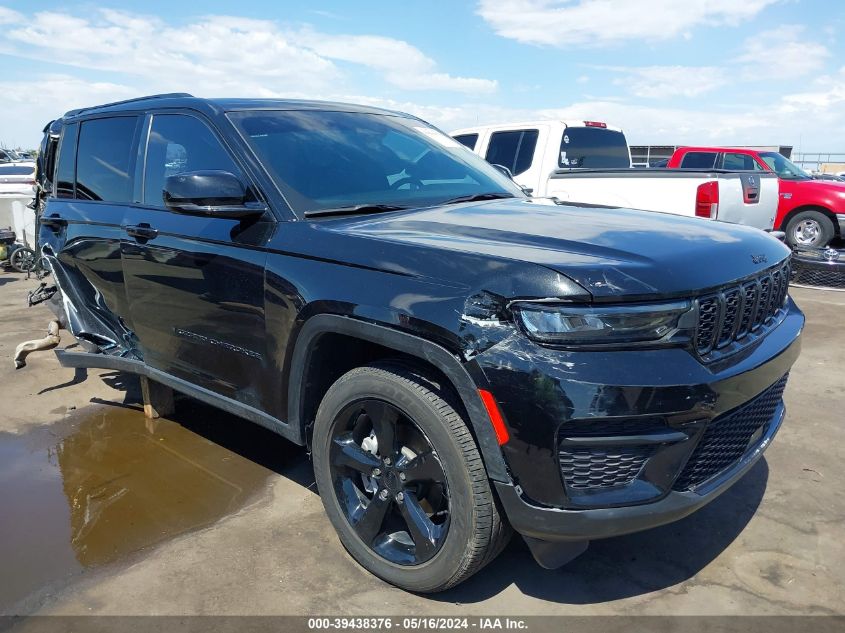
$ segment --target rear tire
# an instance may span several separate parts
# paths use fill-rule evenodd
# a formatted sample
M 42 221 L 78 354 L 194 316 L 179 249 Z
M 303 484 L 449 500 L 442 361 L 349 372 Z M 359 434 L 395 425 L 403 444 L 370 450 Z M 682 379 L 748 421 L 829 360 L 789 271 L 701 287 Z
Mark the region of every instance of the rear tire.
M 806 210 L 798 213 L 788 221 L 785 232 L 787 244 L 791 247 L 823 248 L 828 245 L 835 235 L 835 229 L 832 221 L 824 213 L 814 210 Z
M 414 592 L 437 592 L 453 587 L 481 569 L 503 549 L 511 534 L 509 525 L 502 519 L 478 449 L 465 421 L 438 386 L 407 367 L 389 362 L 353 369 L 336 381 L 325 394 L 316 416 L 312 444 L 315 476 L 324 507 L 345 548 L 365 569 L 396 586 Z M 369 523 L 361 520 L 371 511 L 382 516 Z M 420 464 L 425 465 L 428 477 L 418 478 Z M 420 541 L 419 534 L 436 535 Z M 421 507 L 426 515 L 416 522 Z

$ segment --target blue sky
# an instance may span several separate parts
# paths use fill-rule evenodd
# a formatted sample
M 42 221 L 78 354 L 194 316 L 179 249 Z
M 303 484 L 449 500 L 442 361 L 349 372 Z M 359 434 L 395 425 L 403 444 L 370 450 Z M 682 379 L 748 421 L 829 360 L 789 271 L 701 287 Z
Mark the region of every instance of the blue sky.
M 0 128 L 0 144 L 34 146 L 44 123 L 70 108 L 161 91 L 183 90 L 202 96 L 290 96 L 363 102 L 413 112 L 447 130 L 467 125 L 535 118 L 600 119 L 624 127 L 631 143 L 792 144 L 805 151 L 845 151 L 845 50 L 840 35 L 845 25 L 845 2 L 818 0 L 501 0 L 405 2 L 203 2 L 201 7 L 165 1 L 76 3 L 10 1 L 0 3 L 0 87 L 4 96 Z

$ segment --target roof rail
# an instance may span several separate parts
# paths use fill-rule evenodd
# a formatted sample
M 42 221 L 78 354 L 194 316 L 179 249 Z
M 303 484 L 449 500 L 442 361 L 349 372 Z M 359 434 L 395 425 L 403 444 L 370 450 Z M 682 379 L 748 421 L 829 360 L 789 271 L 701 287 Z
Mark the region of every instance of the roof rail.
M 159 98 L 190 98 L 194 96 L 188 93 L 177 93 L 164 93 L 144 96 L 113 102 L 92 106 L 71 110 L 65 113 L 64 117 L 74 116 L 80 113 L 90 110 L 137 102 Z

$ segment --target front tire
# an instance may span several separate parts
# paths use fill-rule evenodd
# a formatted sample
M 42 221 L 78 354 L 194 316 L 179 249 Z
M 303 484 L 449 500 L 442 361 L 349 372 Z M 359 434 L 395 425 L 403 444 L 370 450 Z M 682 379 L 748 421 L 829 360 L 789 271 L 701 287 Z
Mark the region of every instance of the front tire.
M 791 247 L 823 248 L 828 245 L 835 235 L 835 229 L 832 221 L 820 211 L 808 210 L 798 213 L 789 220 L 785 231 L 787 244 Z
M 318 408 L 312 441 L 315 478 L 327 513 L 347 551 L 367 570 L 398 587 L 415 592 L 437 592 L 454 586 L 478 571 L 502 550 L 511 532 L 499 513 L 478 449 L 464 420 L 437 385 L 411 370 L 397 364 L 379 364 L 352 369 L 330 387 Z

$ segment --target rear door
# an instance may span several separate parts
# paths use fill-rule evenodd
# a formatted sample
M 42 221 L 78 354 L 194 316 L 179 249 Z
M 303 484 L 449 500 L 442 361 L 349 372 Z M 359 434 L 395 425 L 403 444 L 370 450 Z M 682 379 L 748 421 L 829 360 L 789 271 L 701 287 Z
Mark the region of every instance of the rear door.
M 69 327 L 75 336 L 95 342 L 103 348 L 132 346 L 125 320 L 128 316 L 120 249 L 124 214 L 132 199 L 135 160 L 140 117 L 131 114 L 94 118 L 65 125 L 61 136 L 54 188 L 40 220 L 39 242 L 44 248 L 58 284 L 70 300 L 66 305 Z
M 525 188 L 536 190 L 541 180 L 545 180 L 545 175 L 542 175 L 542 156 L 549 134 L 548 126 L 538 126 L 515 129 L 499 130 L 491 132 L 486 148 L 484 156 L 488 162 L 506 167 L 510 170 L 516 183 Z
M 141 186 L 137 191 L 138 203 L 126 214 L 122 245 L 123 263 L 132 322 L 145 362 L 150 366 L 251 406 L 259 405 L 259 381 L 267 363 L 265 326 L 264 293 L 265 244 L 275 224 L 270 216 L 251 221 L 178 214 L 166 209 L 161 193 L 167 176 L 189 171 L 220 170 L 231 172 L 250 183 L 240 163 L 206 120 L 193 113 L 151 113 L 143 125 L 148 132 L 140 151 Z

